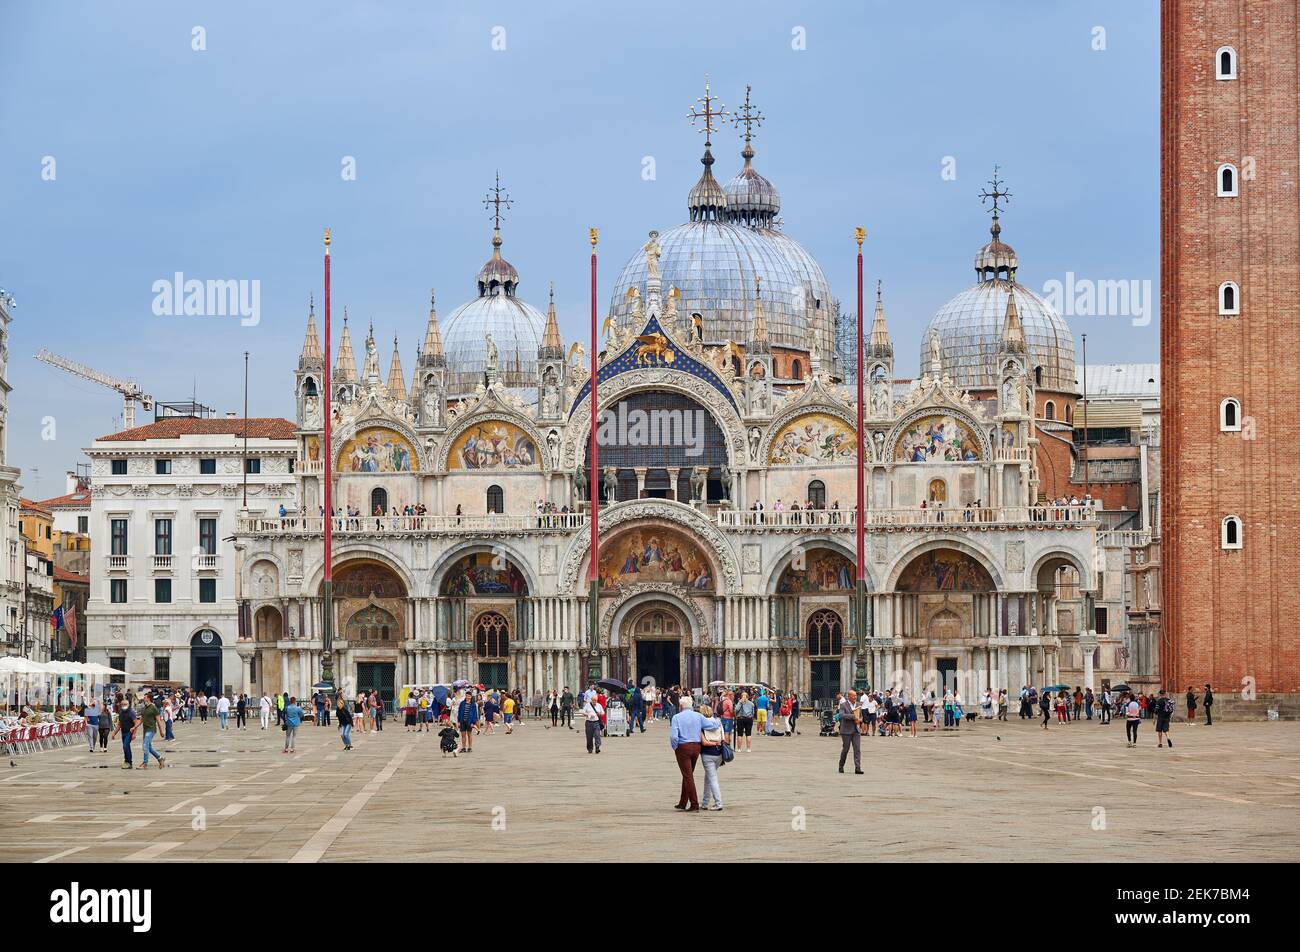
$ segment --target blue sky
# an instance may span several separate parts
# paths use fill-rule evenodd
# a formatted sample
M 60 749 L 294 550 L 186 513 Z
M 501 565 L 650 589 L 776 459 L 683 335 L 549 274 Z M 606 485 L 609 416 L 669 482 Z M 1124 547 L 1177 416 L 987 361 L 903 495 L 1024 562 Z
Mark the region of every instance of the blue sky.
M 814 254 L 846 306 L 854 299 L 852 227 L 867 226 L 867 282 L 882 278 L 900 376 L 916 372 L 921 331 L 932 312 L 973 280 L 973 255 L 987 238 L 988 217 L 977 196 L 997 162 L 1013 194 L 1002 234 L 1020 253 L 1022 282 L 1038 291 L 1051 279 L 1145 280 L 1158 297 L 1158 5 L 1153 2 L 934 2 L 551 3 L 5 3 L 0 9 L 0 284 L 17 299 L 10 345 L 9 463 L 24 468 L 25 495 L 51 497 L 91 439 L 114 430 L 118 396 L 31 359 L 41 346 L 141 384 L 159 400 L 197 398 L 223 412 L 242 408 L 242 352 L 252 352 L 251 414 L 292 415 L 292 379 L 311 292 L 321 299 L 321 228 L 333 227 L 335 313 L 347 304 L 357 327 L 373 318 L 385 363 L 396 332 L 409 375 L 426 318 L 429 287 L 436 287 L 442 316 L 473 294 L 473 276 L 490 252 L 490 225 L 481 200 L 497 169 L 515 202 L 504 229 L 505 253 L 521 272 L 520 295 L 543 309 L 553 279 L 565 339 L 586 333 L 587 226 L 600 227 L 603 289 L 653 228 L 666 229 L 686 219 L 685 195 L 698 176 L 702 139 L 684 119 L 709 73 L 714 92 L 731 109 L 749 84 L 766 120 L 755 142 L 758 166 L 782 191 L 784 228 Z M 155 317 L 153 283 L 179 271 L 190 277 L 261 281 L 261 323 L 243 327 L 235 317 Z M 1074 333 L 1088 332 L 1090 362 L 1157 360 L 1158 321 L 1072 316 Z M 725 182 L 740 166 L 738 135 L 730 129 L 715 136 L 716 174 Z M 356 157 L 355 181 L 341 176 L 344 156 Z M 642 179 L 643 157 L 655 157 L 656 179 Z M 205 32 L 206 50 L 191 49 L 195 26 Z M 42 439 L 44 418 L 54 417 L 55 439 Z M 54 157 L 55 180 L 41 177 L 46 156 Z M 956 180 L 941 176 L 947 156 L 955 160 Z

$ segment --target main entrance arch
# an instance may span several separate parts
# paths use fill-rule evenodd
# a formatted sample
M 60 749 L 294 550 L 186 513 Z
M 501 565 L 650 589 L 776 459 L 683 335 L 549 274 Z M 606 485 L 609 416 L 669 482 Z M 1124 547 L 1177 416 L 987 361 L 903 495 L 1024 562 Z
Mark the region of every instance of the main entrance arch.
M 686 617 L 677 607 L 665 600 L 654 599 L 637 605 L 624 618 L 619 635 L 619 644 L 628 646 L 628 656 L 633 668 L 628 678 L 644 686 L 650 684 L 661 687 L 668 687 L 682 683 L 682 650 L 683 640 L 689 645 L 691 629 Z

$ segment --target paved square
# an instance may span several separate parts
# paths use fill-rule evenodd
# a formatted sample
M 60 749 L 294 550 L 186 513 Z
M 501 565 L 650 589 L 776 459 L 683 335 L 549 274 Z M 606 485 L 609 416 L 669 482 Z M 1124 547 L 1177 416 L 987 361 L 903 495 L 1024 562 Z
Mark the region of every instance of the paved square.
M 632 738 L 608 738 L 601 756 L 586 755 L 580 734 L 527 721 L 514 735 L 480 736 L 472 755 L 443 759 L 435 734 L 409 734 L 391 722 L 382 734 L 360 735 L 352 752 L 342 752 L 335 728 L 303 727 L 297 755 L 285 756 L 279 730 L 221 733 L 215 725 L 179 725 L 177 741 L 159 746 L 170 757 L 168 770 L 120 771 L 120 744 L 92 756 L 79 746 L 18 759 L 0 773 L 0 853 L 8 861 L 305 861 L 629 858 L 660 860 L 691 855 L 723 860 L 775 859 L 830 860 L 875 857 L 980 861 L 1056 857 L 1098 862 L 1120 859 L 1297 861 L 1300 854 L 1300 723 L 1226 723 L 1212 727 L 1175 725 L 1175 749 L 1157 750 L 1151 723 L 1143 723 L 1141 747 L 1125 748 L 1123 726 L 1082 722 L 1042 729 L 1014 718 L 1006 723 L 981 722 L 957 732 L 900 739 L 863 738 L 865 778 L 835 772 L 839 741 L 807 732 L 792 738 L 762 738 L 721 772 L 725 811 L 687 816 L 673 810 L 679 779 L 662 722 Z

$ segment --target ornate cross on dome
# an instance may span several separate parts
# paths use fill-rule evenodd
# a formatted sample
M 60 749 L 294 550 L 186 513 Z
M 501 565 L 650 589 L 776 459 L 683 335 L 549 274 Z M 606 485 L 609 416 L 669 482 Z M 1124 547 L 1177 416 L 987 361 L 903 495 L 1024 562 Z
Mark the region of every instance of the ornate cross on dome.
M 728 114 L 719 100 L 710 94 L 710 87 L 707 75 L 705 96 L 696 101 L 703 107 L 701 111 L 693 107 L 688 116 L 692 124 L 696 124 L 698 120 L 703 119 L 703 128 L 699 130 L 704 132 L 706 136 L 706 146 L 711 145 L 711 134 L 717 126 L 726 121 Z M 717 109 L 713 108 L 716 101 Z
M 495 185 L 490 189 L 484 200 L 485 209 L 492 205 L 493 209 L 494 230 L 499 231 L 502 215 L 502 207 L 510 208 L 512 204 L 507 192 L 500 186 L 499 171 L 495 175 Z
M 995 165 L 993 171 L 993 177 L 989 183 L 992 187 L 992 191 L 982 190 L 980 194 L 982 203 L 992 199 L 992 215 L 995 221 L 998 217 L 999 207 L 999 201 L 1009 199 L 1012 194 L 1008 191 L 1001 191 L 1000 187 L 1002 183 L 998 176 L 999 166 Z
M 744 102 L 734 115 L 734 123 L 737 127 L 744 125 L 744 140 L 748 143 L 752 137 L 752 127 L 761 126 L 763 117 L 761 111 L 751 106 L 750 97 L 752 86 L 747 85 Z

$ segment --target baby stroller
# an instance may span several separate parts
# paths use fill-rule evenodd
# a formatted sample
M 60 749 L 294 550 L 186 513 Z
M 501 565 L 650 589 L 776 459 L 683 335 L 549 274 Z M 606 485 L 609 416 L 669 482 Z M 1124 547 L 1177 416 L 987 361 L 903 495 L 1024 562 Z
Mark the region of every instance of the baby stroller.
M 454 758 L 457 752 L 459 740 L 457 731 L 454 728 L 447 726 L 439 732 L 440 742 L 440 748 L 445 759 L 446 754 L 450 752 Z
M 837 733 L 835 716 L 834 712 L 829 709 L 824 709 L 820 711 L 819 719 L 819 736 L 833 736 Z

